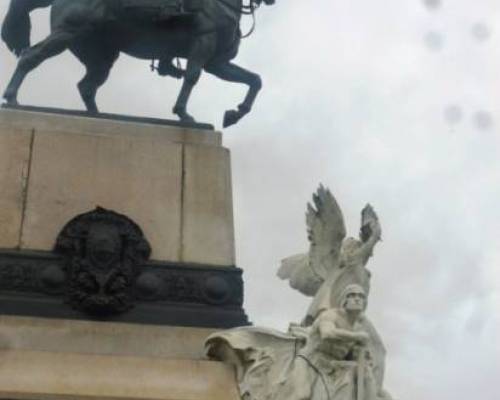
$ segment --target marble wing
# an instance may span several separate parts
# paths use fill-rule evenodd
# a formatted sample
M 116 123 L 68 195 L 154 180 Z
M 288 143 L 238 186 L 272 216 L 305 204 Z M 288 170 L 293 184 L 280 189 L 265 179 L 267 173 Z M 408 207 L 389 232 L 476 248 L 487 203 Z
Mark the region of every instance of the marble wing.
M 346 228 L 341 210 L 336 200 L 329 190 L 321 185 L 313 197 L 313 204 L 309 203 L 307 207 L 306 219 L 310 244 L 309 254 L 303 254 L 290 257 L 283 260 L 278 271 L 278 276 L 284 280 L 288 280 L 291 287 L 308 296 L 314 296 L 327 278 L 340 264 L 342 243 L 346 235 Z
M 331 307 L 341 307 L 340 302 L 344 288 L 351 284 L 357 284 L 362 286 L 368 296 L 370 289 L 370 282 L 371 274 L 366 267 L 367 262 L 372 255 L 375 246 L 381 237 L 381 228 L 377 215 L 372 207 L 368 203 L 361 213 L 361 218 L 360 239 L 348 238 L 343 241 L 341 251 L 341 259 L 339 263 L 343 268 L 333 268 L 315 295 L 303 323 L 307 326 L 313 322 L 319 313 Z

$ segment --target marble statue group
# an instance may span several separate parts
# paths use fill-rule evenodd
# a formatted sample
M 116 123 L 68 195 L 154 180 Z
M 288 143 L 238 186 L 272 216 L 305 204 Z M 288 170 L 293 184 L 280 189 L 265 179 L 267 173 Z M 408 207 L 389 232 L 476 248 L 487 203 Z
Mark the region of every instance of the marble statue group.
M 291 287 L 313 298 L 307 314 L 300 323 L 292 323 L 286 333 L 259 327 L 242 327 L 214 334 L 206 342 L 207 353 L 211 358 L 228 362 L 236 368 L 241 398 L 245 400 L 389 400 L 393 398 L 383 389 L 385 358 L 385 347 L 376 329 L 365 314 L 370 287 L 370 273 L 366 266 L 376 244 L 381 238 L 381 230 L 378 218 L 372 207 L 368 204 L 363 210 L 359 239 L 347 238 L 342 212 L 330 191 L 321 186 L 313 197 L 314 205 L 308 204 L 307 221 L 310 244 L 310 253 L 293 256 L 284 260 L 278 272 L 279 277 L 289 281 Z

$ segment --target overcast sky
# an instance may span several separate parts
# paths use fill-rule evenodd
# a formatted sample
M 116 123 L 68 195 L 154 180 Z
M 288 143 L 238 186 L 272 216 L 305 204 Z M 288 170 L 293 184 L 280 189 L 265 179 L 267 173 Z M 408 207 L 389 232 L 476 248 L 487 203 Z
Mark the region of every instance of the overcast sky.
M 386 342 L 388 353 L 386 386 L 398 400 L 471 400 L 498 400 L 500 368 L 500 116 L 500 3 L 496 0 L 393 0 L 371 1 L 329 0 L 277 0 L 276 6 L 259 9 L 257 32 L 244 42 L 237 62 L 261 74 L 266 84 L 251 116 L 225 132 L 225 145 L 232 150 L 238 265 L 245 269 L 247 312 L 254 324 L 286 329 L 288 322 L 302 319 L 309 300 L 274 276 L 281 258 L 308 249 L 304 217 L 306 203 L 320 181 L 330 188 L 342 206 L 351 236 L 359 230 L 359 211 L 369 201 L 382 219 L 383 239 L 369 265 L 373 273 L 369 313 Z M 180 83 L 150 75 L 148 63 L 123 56 L 117 64 L 108 83 L 101 90 L 98 98 L 102 111 L 168 118 Z M 75 86 L 84 70 L 69 53 L 46 63 L 28 78 L 20 96 L 21 103 L 81 108 Z M 192 98 L 191 111 L 201 120 L 221 125 L 223 111 L 238 104 L 245 90 L 204 75 Z M 0 48 L 0 82 L 5 85 L 16 61 L 2 44 Z M 34 39 L 40 39 L 48 30 L 47 11 L 34 13 Z M 8 1 L 1 0 L 0 15 L 5 13 Z

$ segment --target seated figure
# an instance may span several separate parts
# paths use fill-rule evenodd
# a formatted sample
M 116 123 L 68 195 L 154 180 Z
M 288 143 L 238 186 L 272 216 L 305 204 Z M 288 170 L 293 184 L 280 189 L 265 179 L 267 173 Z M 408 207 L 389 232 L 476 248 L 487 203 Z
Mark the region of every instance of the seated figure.
M 341 308 L 331 308 L 322 312 L 310 327 L 297 329 L 293 329 L 286 335 L 270 330 L 255 328 L 239 328 L 213 335 L 207 339 L 207 352 L 210 357 L 233 364 L 236 368 L 242 399 L 255 400 L 389 400 L 390 396 L 381 388 L 375 377 L 374 372 L 377 362 L 370 350 L 371 333 L 365 330 L 364 311 L 366 304 L 366 295 L 361 285 L 353 284 L 347 286 L 341 295 Z

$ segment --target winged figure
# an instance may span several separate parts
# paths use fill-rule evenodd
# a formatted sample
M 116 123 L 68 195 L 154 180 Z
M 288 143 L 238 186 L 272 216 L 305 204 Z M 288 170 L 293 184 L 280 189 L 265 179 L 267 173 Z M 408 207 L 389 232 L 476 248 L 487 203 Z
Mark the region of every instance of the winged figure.
M 375 246 L 381 239 L 381 229 L 377 215 L 370 205 L 366 205 L 361 214 L 361 227 L 358 239 L 346 236 L 346 229 L 342 212 L 336 200 L 329 190 L 321 185 L 313 197 L 313 204 L 309 203 L 307 207 L 306 219 L 310 244 L 309 253 L 296 255 L 284 259 L 278 271 L 278 275 L 281 279 L 288 280 L 291 287 L 308 296 L 314 297 L 302 325 L 308 326 L 312 324 L 320 312 L 330 308 L 340 306 L 340 296 L 345 287 L 350 284 L 360 284 L 368 295 L 370 287 L 370 273 L 366 268 L 369 259 L 372 255 Z
M 307 222 L 310 245 L 309 253 L 296 255 L 283 260 L 277 276 L 290 282 L 290 286 L 313 299 L 306 316 L 301 324 L 290 324 L 288 332 L 283 334 L 269 329 L 244 327 L 216 333 L 208 338 L 206 344 L 209 357 L 230 363 L 236 367 L 241 398 L 247 400 L 392 400 L 391 396 L 383 389 L 386 349 L 379 334 L 365 313 L 370 285 L 370 273 L 366 268 L 375 246 L 381 238 L 381 228 L 376 214 L 371 206 L 367 205 L 361 212 L 361 227 L 358 239 L 346 237 L 346 229 L 342 213 L 334 197 L 328 189 L 320 186 L 307 208 Z

